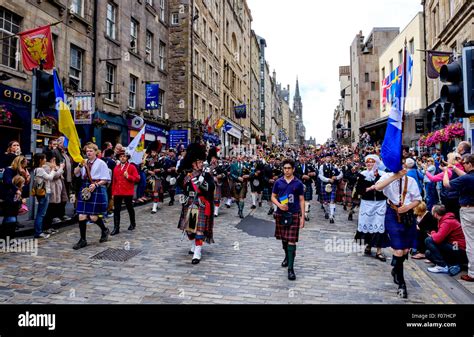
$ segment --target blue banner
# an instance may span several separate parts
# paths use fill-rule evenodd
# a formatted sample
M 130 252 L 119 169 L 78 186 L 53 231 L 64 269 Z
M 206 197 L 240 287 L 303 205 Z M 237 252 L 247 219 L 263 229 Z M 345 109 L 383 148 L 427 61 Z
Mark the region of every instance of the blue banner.
M 234 108 L 235 116 L 237 119 L 244 118 L 245 120 L 246 116 L 246 105 L 242 105 L 240 106 L 235 106 Z
M 147 123 L 146 126 L 145 130 L 146 132 L 147 133 L 163 137 L 167 137 L 168 133 L 168 131 L 167 130 L 157 126 Z
M 219 136 L 214 134 L 210 134 L 206 132 L 206 133 L 203 134 L 203 139 L 204 141 L 208 141 L 213 144 L 216 145 L 220 145 L 221 143 L 220 138 Z
M 145 106 L 147 110 L 155 110 L 159 109 L 159 84 L 147 83 L 146 86 L 146 99 Z
M 170 130 L 169 135 L 169 147 L 172 148 L 177 148 L 178 144 L 183 144 L 185 148 L 188 146 L 188 130 Z

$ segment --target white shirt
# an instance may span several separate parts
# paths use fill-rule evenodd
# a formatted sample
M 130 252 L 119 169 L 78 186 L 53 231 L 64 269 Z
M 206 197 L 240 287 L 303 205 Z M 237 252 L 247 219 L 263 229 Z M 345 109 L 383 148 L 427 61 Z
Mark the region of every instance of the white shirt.
M 330 178 L 326 178 L 324 175 L 324 165 L 326 165 L 327 164 L 322 164 L 319 169 L 319 178 L 322 182 L 327 183 L 329 182 Z M 336 176 L 336 180 L 339 180 L 343 178 L 343 173 L 341 170 L 338 176 Z M 334 165 L 332 165 L 332 168 L 337 169 L 339 169 Z
M 93 181 L 103 180 L 105 181 L 109 181 L 111 180 L 111 176 L 110 171 L 106 163 L 102 160 L 98 158 L 97 158 L 93 164 L 91 170 L 91 177 Z M 81 173 L 80 173 L 83 178 L 83 179 L 88 180 L 88 179 L 85 167 L 81 167 Z
M 418 185 L 412 177 L 404 176 L 402 179 L 402 195 L 405 184 L 405 179 L 408 179 L 407 192 L 405 200 L 403 205 L 407 205 L 416 200 L 422 201 L 422 198 L 419 189 Z M 383 189 L 384 195 L 395 205 L 399 205 L 400 201 L 400 178 Z M 386 173 L 380 178 L 379 182 L 382 182 L 388 179 L 394 175 L 394 173 Z

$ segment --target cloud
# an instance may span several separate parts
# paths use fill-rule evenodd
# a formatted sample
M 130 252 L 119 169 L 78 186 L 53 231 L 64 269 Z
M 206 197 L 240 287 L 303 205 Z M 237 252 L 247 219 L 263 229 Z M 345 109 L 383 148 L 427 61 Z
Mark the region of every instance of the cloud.
M 333 114 L 338 102 L 340 93 L 339 82 L 339 66 L 350 64 L 349 48 L 356 35 L 361 29 L 366 37 L 374 27 L 400 27 L 401 31 L 422 8 L 419 0 L 335 0 L 328 2 L 309 0 L 247 0 L 253 19 L 252 27 L 258 35 L 264 37 L 267 43 L 266 58 L 270 65 L 271 71 L 276 70 L 278 81 L 285 87 L 288 83 L 293 97 L 297 77 L 298 75 L 303 105 L 303 119 L 306 125 L 307 137 L 316 137 L 317 142 L 324 142 L 331 134 Z

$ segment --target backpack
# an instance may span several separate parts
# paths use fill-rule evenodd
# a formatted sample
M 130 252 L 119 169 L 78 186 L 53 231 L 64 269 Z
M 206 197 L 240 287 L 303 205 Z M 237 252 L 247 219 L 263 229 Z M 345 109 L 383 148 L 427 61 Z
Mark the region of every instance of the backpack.
M 31 196 L 36 196 L 37 198 L 41 198 L 46 196 L 46 191 L 44 178 L 43 180 L 42 178 L 40 183 L 36 177 L 35 177 L 33 184 L 31 192 Z M 35 176 L 36 176 L 36 169 L 35 171 Z

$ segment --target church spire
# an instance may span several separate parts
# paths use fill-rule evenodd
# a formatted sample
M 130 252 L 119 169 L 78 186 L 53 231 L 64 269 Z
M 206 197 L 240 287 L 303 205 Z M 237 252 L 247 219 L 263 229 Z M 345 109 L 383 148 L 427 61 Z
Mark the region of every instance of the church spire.
M 295 99 L 297 99 L 301 98 L 300 96 L 299 87 L 299 83 L 298 78 L 297 76 L 296 84 L 295 95 Z

